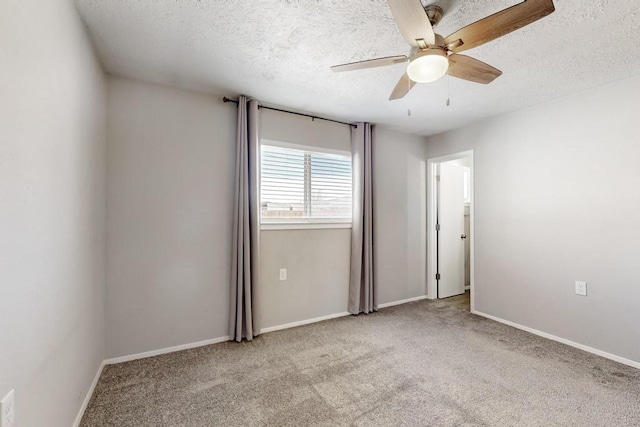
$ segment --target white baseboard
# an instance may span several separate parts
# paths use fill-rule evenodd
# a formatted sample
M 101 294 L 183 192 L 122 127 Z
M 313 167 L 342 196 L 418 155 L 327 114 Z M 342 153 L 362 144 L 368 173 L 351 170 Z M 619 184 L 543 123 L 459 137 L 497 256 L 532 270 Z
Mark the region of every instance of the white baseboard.
M 209 345 L 229 341 L 231 338 L 227 336 L 217 338 L 165 348 L 124 356 L 104 360 L 103 365 L 121 363 L 160 355 Z M 323 321 L 341 317 L 349 316 L 350 312 L 342 312 L 314 318 L 260 329 L 262 333 L 267 333 L 275 331 L 282 330 Z M 426 295 L 416 297 L 407 299 L 378 305 L 378 308 L 384 308 L 426 299 Z
M 275 331 L 287 329 L 295 327 L 319 322 L 336 318 L 352 315 L 348 312 L 343 312 L 325 316 L 289 323 L 272 327 L 262 328 L 261 333 L 267 333 Z M 428 297 L 425 295 L 421 296 L 393 302 L 381 304 L 378 305 L 378 308 L 384 308 L 394 306 L 426 299 Z
M 90 387 L 87 392 L 84 400 L 79 411 L 73 424 L 73 427 L 77 427 L 79 426 L 86 409 L 93 394 L 96 386 L 98 382 L 104 367 L 106 365 L 105 361 L 102 361 L 94 378 Z
M 403 300 L 386 303 L 380 304 L 378 306 L 379 310 L 381 308 L 385 308 L 399 305 L 408 303 L 422 300 L 427 299 L 427 295 L 422 295 L 424 296 L 420 296 L 407 299 Z
M 129 355 L 107 359 L 103 363 L 105 365 L 121 363 L 160 355 L 200 347 L 223 342 L 229 341 L 232 339 L 228 336 L 216 338 L 192 343 L 191 343 L 170 347 Z M 280 325 L 261 329 L 261 333 L 265 333 L 294 327 L 318 322 L 331 319 L 351 315 L 347 312 L 343 312 L 306 320 Z
M 470 290 L 471 287 L 469 286 L 465 286 L 465 291 Z
M 108 359 L 104 361 L 104 364 L 113 364 L 131 361 L 160 355 L 185 350 L 223 342 L 231 340 L 229 336 L 222 337 L 191 343 L 170 347 L 160 349 L 141 353 Z
M 640 369 L 640 362 L 635 361 L 600 350 L 581 344 L 544 332 L 503 319 L 477 311 L 473 311 L 472 313 L 509 326 L 558 342 L 562 343 L 581 350 L 609 359 L 625 365 Z
M 82 405 L 74 422 L 72 427 L 78 427 L 80 423 L 95 389 L 103 370 L 106 365 L 120 363 L 174 352 L 208 345 L 223 342 L 229 341 L 230 337 L 226 336 L 218 338 L 192 343 L 171 347 L 125 356 L 103 360 L 89 389 L 86 395 Z
M 319 317 L 285 324 L 281 325 L 264 328 L 261 329 L 261 333 L 267 333 L 275 331 L 287 329 L 300 326 L 319 322 L 336 318 L 348 316 L 351 314 L 347 312 L 341 312 L 343 313 L 338 313 Z
M 185 350 L 204 346 L 229 341 L 231 338 L 227 336 L 208 340 L 180 345 L 151 351 L 145 352 L 119 357 L 107 359 L 102 362 L 82 405 L 73 426 L 78 427 L 105 365 L 121 363 L 160 355 Z M 267 333 L 296 327 L 351 315 L 349 312 L 342 312 L 314 318 L 261 329 L 261 333 Z M 393 302 L 380 304 L 377 308 L 384 308 L 426 299 L 426 295 Z

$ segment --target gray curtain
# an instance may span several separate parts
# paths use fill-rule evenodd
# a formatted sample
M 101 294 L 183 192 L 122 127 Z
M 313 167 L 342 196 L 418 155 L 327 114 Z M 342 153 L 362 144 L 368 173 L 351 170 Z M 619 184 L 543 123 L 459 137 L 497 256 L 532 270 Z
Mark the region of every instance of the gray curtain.
M 238 104 L 237 143 L 234 222 L 233 231 L 233 250 L 231 295 L 230 328 L 229 337 L 239 342 L 244 338 L 251 340 L 260 333 L 259 294 L 259 223 L 259 208 L 258 203 L 259 169 L 258 104 L 256 100 L 249 100 L 244 96 L 240 96 Z
M 366 314 L 377 311 L 377 288 L 374 282 L 373 266 L 374 250 L 373 228 L 372 153 L 373 129 L 369 123 L 358 123 L 356 128 L 352 128 L 353 190 L 353 215 L 351 257 L 351 269 L 348 310 L 353 314 L 365 313 Z

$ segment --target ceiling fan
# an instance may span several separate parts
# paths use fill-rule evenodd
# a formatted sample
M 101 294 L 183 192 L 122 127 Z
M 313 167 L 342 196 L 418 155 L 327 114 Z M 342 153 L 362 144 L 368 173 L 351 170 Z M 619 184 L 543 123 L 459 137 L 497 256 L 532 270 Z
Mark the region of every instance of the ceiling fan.
M 439 79 L 445 74 L 462 79 L 484 84 L 490 83 L 502 74 L 501 71 L 483 62 L 459 53 L 476 47 L 496 39 L 538 20 L 556 11 L 552 0 L 527 0 L 462 28 L 445 38 L 435 33 L 433 29 L 442 19 L 443 9 L 435 5 L 423 6 L 420 0 L 387 0 L 392 13 L 404 38 L 411 46 L 411 54 L 380 58 L 339 65 L 330 68 L 336 72 L 349 71 L 390 65 L 410 61 L 407 70 L 396 85 L 389 99 L 393 100 L 402 98 L 418 83 L 428 83 Z

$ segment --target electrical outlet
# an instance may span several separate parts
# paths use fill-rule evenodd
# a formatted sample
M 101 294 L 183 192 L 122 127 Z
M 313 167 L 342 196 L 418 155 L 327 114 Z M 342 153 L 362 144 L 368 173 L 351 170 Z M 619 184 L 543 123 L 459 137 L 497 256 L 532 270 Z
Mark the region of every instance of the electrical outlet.
M 0 427 L 13 427 L 15 419 L 14 410 L 14 390 L 11 390 L 0 402 Z
M 575 294 L 583 296 L 587 296 L 587 282 L 577 281 L 575 283 Z
M 287 269 L 285 268 L 281 269 L 279 275 L 280 281 L 284 281 L 287 280 Z

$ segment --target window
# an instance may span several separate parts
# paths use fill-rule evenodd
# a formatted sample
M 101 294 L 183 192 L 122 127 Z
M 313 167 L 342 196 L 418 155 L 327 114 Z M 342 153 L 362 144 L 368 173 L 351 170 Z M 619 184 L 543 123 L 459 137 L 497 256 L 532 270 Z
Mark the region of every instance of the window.
M 275 224 L 291 224 L 295 225 L 308 224 L 352 224 L 352 169 L 350 153 L 331 150 L 322 151 L 316 148 L 310 149 L 304 147 L 263 141 L 261 145 L 261 178 L 260 189 L 261 221 L 262 225 Z

